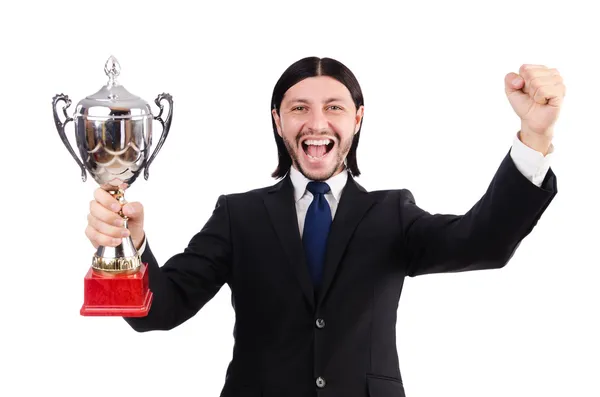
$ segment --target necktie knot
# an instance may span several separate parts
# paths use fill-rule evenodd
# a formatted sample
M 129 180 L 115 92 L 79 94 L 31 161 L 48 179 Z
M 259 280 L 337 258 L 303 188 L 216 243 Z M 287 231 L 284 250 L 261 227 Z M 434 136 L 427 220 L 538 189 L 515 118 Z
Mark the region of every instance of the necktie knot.
M 330 188 L 328 184 L 324 182 L 320 182 L 310 181 L 307 186 L 307 190 L 311 192 L 313 195 L 320 194 L 324 194 L 330 191 Z

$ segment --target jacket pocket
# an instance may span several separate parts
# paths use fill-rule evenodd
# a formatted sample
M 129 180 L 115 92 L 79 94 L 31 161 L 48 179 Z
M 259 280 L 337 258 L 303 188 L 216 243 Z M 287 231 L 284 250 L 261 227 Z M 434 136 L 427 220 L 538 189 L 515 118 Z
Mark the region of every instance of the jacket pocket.
M 372 374 L 367 374 L 367 384 L 369 397 L 406 397 L 401 379 L 387 376 Z

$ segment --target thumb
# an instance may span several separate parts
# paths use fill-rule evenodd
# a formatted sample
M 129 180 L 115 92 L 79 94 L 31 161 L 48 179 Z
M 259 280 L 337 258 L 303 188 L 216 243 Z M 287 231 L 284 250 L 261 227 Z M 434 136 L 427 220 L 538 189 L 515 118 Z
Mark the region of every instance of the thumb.
M 524 86 L 524 79 L 516 73 L 511 72 L 506 75 L 504 80 L 505 82 L 505 90 L 507 95 L 509 96 L 515 92 L 520 91 Z
M 144 210 L 143 205 L 139 202 L 131 202 L 123 205 L 123 214 L 129 218 L 133 222 L 143 222 L 144 214 Z

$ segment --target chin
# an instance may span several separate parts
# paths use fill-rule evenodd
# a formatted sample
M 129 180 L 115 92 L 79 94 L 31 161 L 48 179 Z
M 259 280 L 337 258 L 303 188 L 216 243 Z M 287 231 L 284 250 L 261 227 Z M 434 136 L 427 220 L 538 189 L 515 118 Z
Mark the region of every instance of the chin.
M 336 169 L 317 171 L 313 171 L 309 170 L 307 171 L 303 169 L 302 171 L 303 171 L 304 176 L 311 180 L 316 181 L 325 181 L 330 178 L 335 174 Z
M 337 171 L 341 169 L 341 163 L 334 162 L 333 156 L 329 161 L 320 160 L 306 161 L 299 161 L 297 165 L 300 172 L 310 180 L 319 181 L 323 181 L 328 179 L 334 175 Z

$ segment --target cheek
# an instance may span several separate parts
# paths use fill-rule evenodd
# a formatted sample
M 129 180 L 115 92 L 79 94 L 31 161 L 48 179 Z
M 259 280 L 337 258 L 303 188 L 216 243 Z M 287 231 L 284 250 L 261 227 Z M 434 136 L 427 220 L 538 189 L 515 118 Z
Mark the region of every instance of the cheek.
M 286 118 L 281 120 L 281 127 L 283 135 L 287 138 L 291 138 L 295 137 L 302 128 L 303 122 L 296 118 Z
M 354 136 L 355 128 L 355 124 L 353 119 L 344 118 L 339 120 L 333 124 L 343 140 L 350 140 Z

